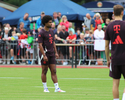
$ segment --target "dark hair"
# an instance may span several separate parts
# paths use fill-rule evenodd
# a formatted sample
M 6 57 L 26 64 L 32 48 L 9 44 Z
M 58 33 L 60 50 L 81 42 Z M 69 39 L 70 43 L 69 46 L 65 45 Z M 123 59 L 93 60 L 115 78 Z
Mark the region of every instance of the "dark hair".
M 25 29 L 22 30 L 23 33 L 27 33 L 27 30 Z
M 124 11 L 124 7 L 120 5 L 116 5 L 113 7 L 114 11 L 114 15 L 116 16 L 120 16 L 122 11 Z
M 45 15 L 42 20 L 42 23 L 45 27 L 45 23 L 48 23 L 51 19 L 52 21 L 52 17 L 48 15 Z
M 27 32 L 31 34 L 29 35 L 33 35 L 33 31 L 32 31 Z

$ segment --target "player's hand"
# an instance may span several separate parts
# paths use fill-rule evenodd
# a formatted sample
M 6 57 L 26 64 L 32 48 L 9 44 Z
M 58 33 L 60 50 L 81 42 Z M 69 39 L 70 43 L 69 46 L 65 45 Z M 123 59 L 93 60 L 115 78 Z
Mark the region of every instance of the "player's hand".
M 56 59 L 60 58 L 59 57 L 58 53 L 55 53 L 55 54 Z
M 36 38 L 36 41 L 38 41 L 38 38 Z
M 109 69 L 110 65 L 110 61 L 107 61 L 107 66 Z
M 43 60 L 47 62 L 48 60 L 47 56 L 45 56 L 47 55 L 43 56 Z

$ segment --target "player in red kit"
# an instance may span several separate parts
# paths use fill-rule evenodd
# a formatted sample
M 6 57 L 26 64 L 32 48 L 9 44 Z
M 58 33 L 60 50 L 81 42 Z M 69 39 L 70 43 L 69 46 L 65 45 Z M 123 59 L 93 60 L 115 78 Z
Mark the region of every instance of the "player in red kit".
M 46 76 L 48 69 L 49 68 L 51 72 L 51 76 L 53 83 L 54 81 L 55 88 L 55 92 L 66 92 L 62 90 L 59 87 L 57 79 L 56 70 L 56 62 L 55 57 L 58 58 L 58 56 L 55 43 L 54 38 L 54 34 L 52 29 L 50 29 L 52 24 L 52 17 L 47 15 L 43 17 L 42 22 L 44 26 L 43 30 L 42 28 L 38 36 L 38 41 L 40 50 L 39 53 L 41 55 L 39 55 L 41 59 L 42 73 L 41 77 L 44 89 L 44 92 L 49 92 L 48 87 L 47 89 Z
M 122 20 L 124 8 L 120 5 L 116 5 L 112 8 L 114 8 L 114 12 L 115 20 L 107 26 L 105 34 L 105 50 L 107 62 L 107 66 L 110 67 L 110 72 L 109 76 L 113 78 L 113 94 L 114 100 L 119 100 L 119 85 L 121 76 L 122 74 L 125 79 L 125 22 L 123 21 Z M 111 60 L 110 62 L 109 51 L 109 43 L 111 40 Z M 124 91 L 123 95 L 122 100 L 125 100 L 125 88 Z

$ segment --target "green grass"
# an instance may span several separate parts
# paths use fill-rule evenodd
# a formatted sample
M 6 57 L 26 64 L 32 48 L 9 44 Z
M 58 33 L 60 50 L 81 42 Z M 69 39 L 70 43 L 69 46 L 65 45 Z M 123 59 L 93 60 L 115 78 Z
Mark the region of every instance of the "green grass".
M 57 73 L 59 84 L 59 85 L 61 88 L 61 89 L 66 91 L 66 93 L 55 93 L 54 90 L 54 86 L 50 76 L 50 71 L 48 71 L 47 78 L 47 84 L 49 88 L 50 93 L 44 93 L 43 90 L 41 79 L 41 69 L 39 68 L 0 68 L 0 100 L 113 100 L 112 93 L 112 77 L 111 79 L 108 75 L 109 73 L 109 69 L 57 69 Z M 124 83 L 123 78 L 120 83 L 120 99 L 122 96 L 123 89 L 124 87 Z

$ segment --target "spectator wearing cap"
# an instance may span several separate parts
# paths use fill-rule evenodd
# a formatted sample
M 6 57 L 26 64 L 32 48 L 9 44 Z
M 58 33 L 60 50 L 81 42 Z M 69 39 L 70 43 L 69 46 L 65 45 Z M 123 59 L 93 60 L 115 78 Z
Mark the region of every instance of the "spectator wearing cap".
M 96 13 L 95 16 L 96 20 L 95 18 L 95 29 L 93 30 L 96 30 L 98 26 L 98 24 L 102 24 L 103 22 L 100 14 L 98 13 Z
M 89 13 L 87 13 L 86 16 L 85 20 L 84 18 L 84 23 L 87 27 L 87 28 L 91 29 L 91 27 L 95 27 L 95 22 L 93 18 L 92 19 Z
M 45 27 L 44 26 L 42 23 L 42 19 L 45 15 L 44 11 L 43 13 L 42 11 L 41 14 L 40 18 L 36 21 L 37 27 L 37 29 L 41 27 Z
M 19 21 L 17 27 L 18 29 L 20 26 L 20 22 L 23 22 L 24 24 L 24 28 L 28 31 L 30 31 L 30 25 L 29 14 L 27 13 L 25 13 L 24 17 L 19 19 Z
M 55 25 L 56 29 L 57 27 L 58 26 L 60 22 L 60 18 L 58 17 L 57 12 L 54 12 L 53 15 L 52 21 Z

